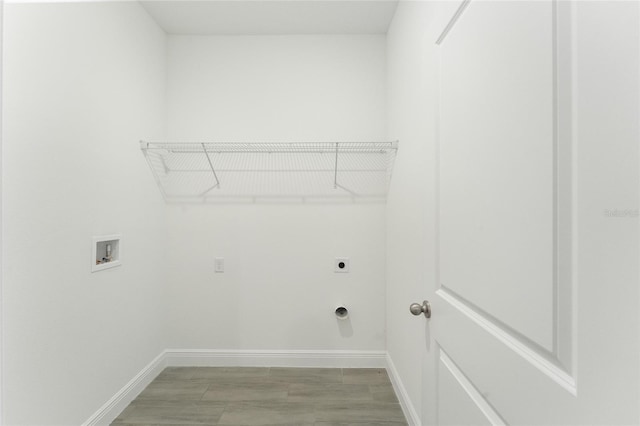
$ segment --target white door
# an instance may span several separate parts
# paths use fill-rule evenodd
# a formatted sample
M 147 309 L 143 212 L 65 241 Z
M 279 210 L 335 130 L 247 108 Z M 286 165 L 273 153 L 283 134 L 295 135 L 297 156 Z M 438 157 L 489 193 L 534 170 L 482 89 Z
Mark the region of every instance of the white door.
M 438 290 L 429 296 L 434 313 L 428 325 L 434 344 L 430 345 L 425 375 L 425 416 L 442 425 L 491 424 L 639 424 L 639 391 L 638 193 L 639 185 L 639 7 L 637 2 L 472 1 L 440 8 L 449 15 L 434 39 L 439 70 L 437 131 L 438 149 L 438 232 L 436 270 Z

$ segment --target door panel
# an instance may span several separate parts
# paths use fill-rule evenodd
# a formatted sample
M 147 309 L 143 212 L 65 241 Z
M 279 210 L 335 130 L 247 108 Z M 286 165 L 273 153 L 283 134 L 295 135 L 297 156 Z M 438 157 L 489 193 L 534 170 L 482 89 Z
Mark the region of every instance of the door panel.
M 517 340 L 506 334 L 501 335 L 499 328 L 492 328 L 491 324 L 482 321 L 481 317 L 473 318 L 472 314 L 445 295 L 438 305 L 438 320 L 431 324 L 436 330 L 438 344 L 441 349 L 440 358 L 444 352 L 482 397 L 507 424 L 521 423 L 534 424 L 572 424 L 570 413 L 574 411 L 576 390 L 575 381 L 551 362 L 531 351 Z M 439 395 L 444 391 L 440 387 L 440 377 L 438 377 Z
M 446 354 L 440 351 L 438 376 L 439 380 L 439 392 L 438 396 L 439 406 L 439 425 L 450 425 L 454 426 L 465 425 L 481 425 L 504 424 L 502 420 L 468 379 Z
M 441 68 L 440 95 L 440 283 L 444 289 L 529 340 L 551 352 L 554 348 L 555 228 L 555 166 L 553 5 L 548 2 L 471 2 L 440 42 Z
M 437 289 L 432 301 L 433 315 L 428 327 L 433 334 L 435 358 L 435 376 L 436 400 L 424 403 L 436 412 L 437 424 L 611 424 L 640 422 L 638 410 L 638 218 L 617 222 L 610 220 L 614 206 L 629 206 L 626 211 L 638 209 L 638 136 L 640 48 L 640 6 L 631 2 L 499 1 L 466 0 L 445 20 L 436 36 L 438 73 L 437 160 Z

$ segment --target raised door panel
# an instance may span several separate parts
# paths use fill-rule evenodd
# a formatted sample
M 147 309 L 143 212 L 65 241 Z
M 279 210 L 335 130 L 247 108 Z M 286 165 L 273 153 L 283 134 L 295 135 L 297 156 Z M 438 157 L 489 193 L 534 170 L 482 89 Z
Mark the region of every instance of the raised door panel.
M 551 423 L 574 411 L 576 387 L 572 366 L 574 340 L 572 262 L 571 110 L 570 105 L 570 7 L 553 1 L 512 2 L 468 0 L 462 1 L 437 40 L 439 53 L 438 142 L 438 299 L 434 305 L 439 319 L 433 324 L 439 347 L 438 392 L 437 410 L 441 422 L 457 421 L 458 416 L 477 416 L 470 424 L 504 424 L 526 419 L 540 424 Z M 455 400 L 465 409 L 451 411 Z M 561 60 L 557 50 L 561 48 L 565 55 Z
M 531 343 L 553 353 L 555 344 L 555 204 L 556 186 L 555 177 L 556 145 L 554 129 L 554 11 L 552 2 L 478 2 L 469 2 L 440 40 L 440 68 L 439 167 L 440 282 L 442 289 Z
M 438 425 L 442 426 L 479 425 L 489 425 L 502 424 L 503 422 L 475 387 L 455 364 L 444 352 L 440 352 L 438 367 Z

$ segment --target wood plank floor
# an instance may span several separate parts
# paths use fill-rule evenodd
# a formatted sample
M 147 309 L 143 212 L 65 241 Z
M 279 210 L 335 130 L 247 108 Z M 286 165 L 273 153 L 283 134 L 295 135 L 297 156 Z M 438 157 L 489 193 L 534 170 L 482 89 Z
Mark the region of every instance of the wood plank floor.
M 407 424 L 385 369 L 271 368 L 221 368 L 199 367 L 169 367 L 162 372 L 118 417 L 111 425 L 251 425 L 274 426 L 289 425 L 342 426 L 399 426 Z

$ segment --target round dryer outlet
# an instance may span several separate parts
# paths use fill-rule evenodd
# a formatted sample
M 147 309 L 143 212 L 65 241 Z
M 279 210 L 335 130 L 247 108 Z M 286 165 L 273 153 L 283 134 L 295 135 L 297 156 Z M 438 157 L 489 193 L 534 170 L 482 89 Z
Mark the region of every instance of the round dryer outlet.
M 335 257 L 334 268 L 334 272 L 339 273 L 348 273 L 350 269 L 349 260 L 349 258 L 343 257 L 337 257 L 336 259 Z

